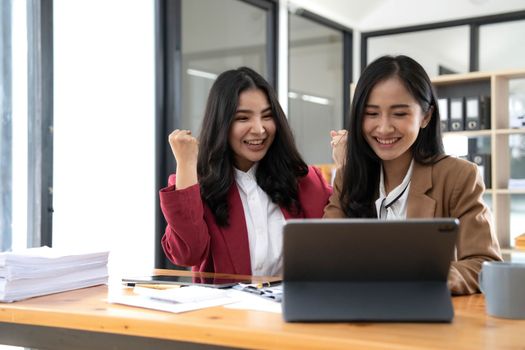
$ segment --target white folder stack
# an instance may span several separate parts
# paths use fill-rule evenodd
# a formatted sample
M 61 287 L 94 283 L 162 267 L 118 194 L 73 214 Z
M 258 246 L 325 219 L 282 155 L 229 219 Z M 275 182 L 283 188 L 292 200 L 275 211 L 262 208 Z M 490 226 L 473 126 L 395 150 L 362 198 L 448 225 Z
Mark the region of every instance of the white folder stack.
M 0 302 L 10 302 L 38 296 L 107 283 L 108 275 L 107 266 L 109 251 L 93 252 L 68 252 L 54 248 L 42 247 L 25 249 L 20 251 L 0 253 Z

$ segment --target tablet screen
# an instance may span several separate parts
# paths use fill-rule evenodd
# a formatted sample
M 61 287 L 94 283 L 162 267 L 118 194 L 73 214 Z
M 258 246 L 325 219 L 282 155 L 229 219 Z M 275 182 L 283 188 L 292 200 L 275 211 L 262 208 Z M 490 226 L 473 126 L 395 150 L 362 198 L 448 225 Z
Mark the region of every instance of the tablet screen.
M 167 284 L 190 285 L 198 285 L 217 288 L 224 288 L 231 287 L 239 283 L 252 283 L 251 280 L 235 279 L 224 278 L 208 277 L 181 276 L 169 275 L 153 275 L 151 276 L 145 276 L 129 278 L 123 278 L 122 282 L 130 286 L 142 284 Z

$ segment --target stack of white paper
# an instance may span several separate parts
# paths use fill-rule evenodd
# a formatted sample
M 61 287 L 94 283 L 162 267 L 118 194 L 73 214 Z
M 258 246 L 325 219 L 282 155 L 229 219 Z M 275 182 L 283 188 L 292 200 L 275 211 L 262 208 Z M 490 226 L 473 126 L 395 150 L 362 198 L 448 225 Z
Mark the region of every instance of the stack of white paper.
M 106 283 L 108 278 L 107 265 L 109 252 L 68 252 L 54 248 L 45 247 L 31 248 L 15 252 L 6 252 L 0 253 L 0 302 L 10 302 L 33 297 Z

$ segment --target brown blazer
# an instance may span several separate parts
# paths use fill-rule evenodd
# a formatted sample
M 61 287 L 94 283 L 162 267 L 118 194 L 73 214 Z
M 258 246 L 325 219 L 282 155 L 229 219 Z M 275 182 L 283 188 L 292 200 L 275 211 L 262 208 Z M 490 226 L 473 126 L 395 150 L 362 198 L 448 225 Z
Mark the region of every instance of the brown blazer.
M 432 165 L 414 164 L 407 205 L 407 218 L 455 217 L 459 219 L 460 223 L 455 255 L 455 259 L 452 263 L 448 279 L 448 284 L 453 294 L 471 294 L 479 291 L 478 277 L 483 261 L 502 260 L 499 246 L 493 225 L 491 213 L 481 198 L 485 189 L 483 182 L 475 164 L 461 159 L 445 156 Z M 334 191 L 324 212 L 324 218 L 346 218 L 339 200 L 342 184 L 342 171 L 338 171 L 334 182 Z

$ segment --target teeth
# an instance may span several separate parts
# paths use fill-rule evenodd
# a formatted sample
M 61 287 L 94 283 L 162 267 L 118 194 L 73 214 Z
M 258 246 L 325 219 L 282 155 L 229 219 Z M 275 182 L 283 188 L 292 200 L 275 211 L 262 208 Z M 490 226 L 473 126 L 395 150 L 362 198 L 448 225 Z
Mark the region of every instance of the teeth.
M 382 144 L 392 144 L 398 140 L 400 138 L 396 138 L 384 139 L 376 138 L 377 142 L 378 142 Z
M 250 145 L 258 145 L 262 144 L 264 140 L 248 140 L 244 141 L 244 142 Z

